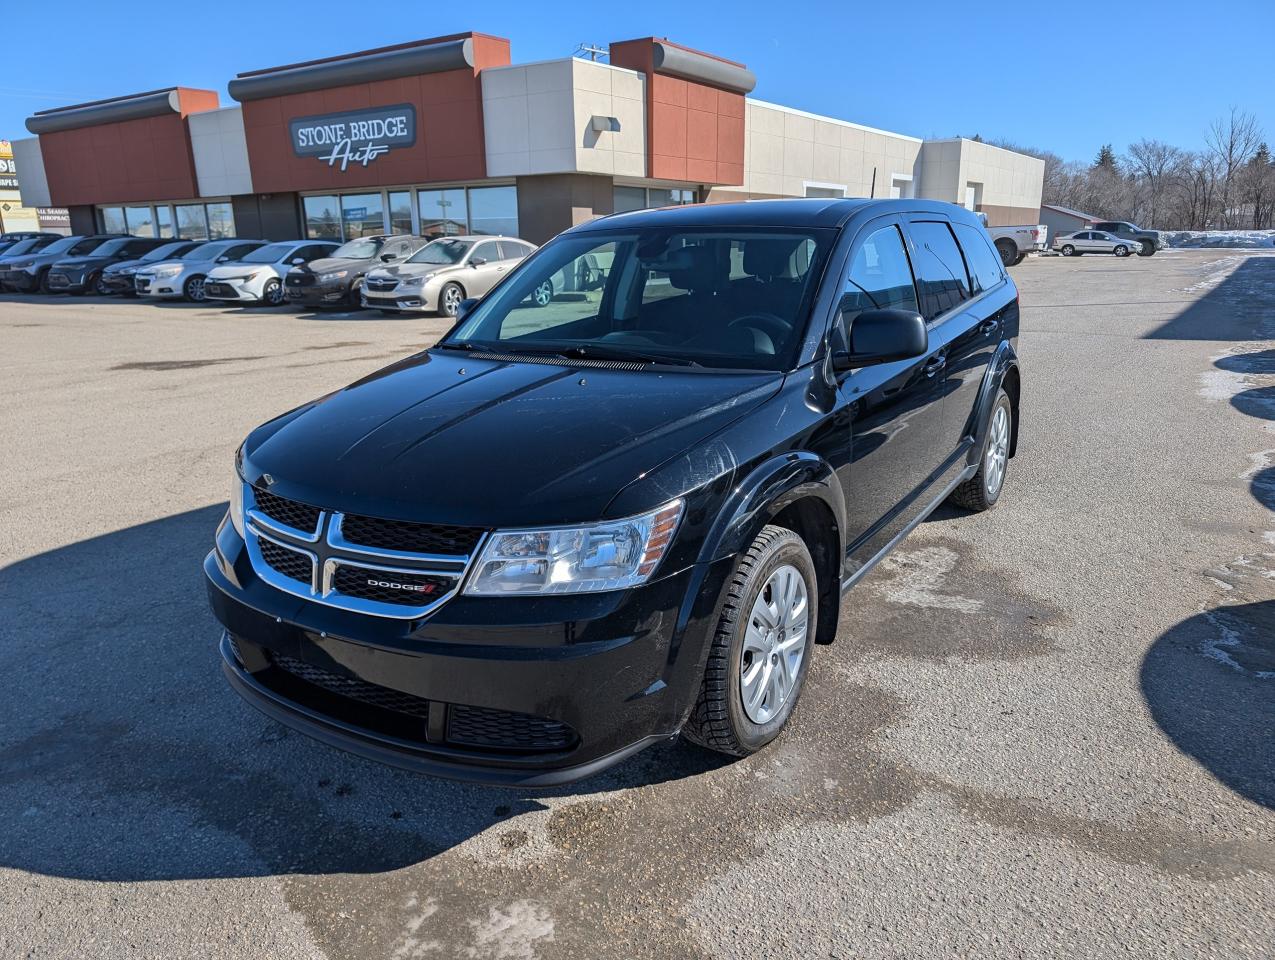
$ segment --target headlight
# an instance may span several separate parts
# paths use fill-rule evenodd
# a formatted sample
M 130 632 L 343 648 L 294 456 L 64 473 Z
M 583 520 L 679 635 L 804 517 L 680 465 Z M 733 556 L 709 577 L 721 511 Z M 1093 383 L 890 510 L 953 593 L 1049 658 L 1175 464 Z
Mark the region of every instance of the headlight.
M 328 282 L 341 279 L 347 276 L 349 272 L 348 270 L 340 270 L 319 275 L 318 280 L 320 282 Z
M 400 280 L 400 284 L 407 287 L 416 287 L 420 286 L 432 277 L 432 273 L 427 275 L 406 277 Z
M 134 275 L 138 272 L 138 268 L 134 267 L 125 267 L 127 268 L 122 268 L 117 271 L 108 271 L 111 272 L 115 272 L 122 276 L 130 276 Z
M 22 262 L 14 263 L 9 266 L 9 269 L 16 270 L 26 270 L 33 266 L 34 261 L 24 261 Z
M 242 539 L 245 535 L 244 518 L 244 482 L 235 469 L 229 504 L 229 514 L 233 527 Z
M 671 542 L 684 507 L 678 499 L 646 515 L 580 527 L 533 530 L 498 531 L 487 541 L 464 593 L 472 595 L 511 595 L 594 592 L 622 589 L 643 583 L 653 574 Z
M 176 265 L 161 267 L 149 272 L 150 276 L 157 278 L 169 278 L 174 277 L 182 272 L 183 267 Z

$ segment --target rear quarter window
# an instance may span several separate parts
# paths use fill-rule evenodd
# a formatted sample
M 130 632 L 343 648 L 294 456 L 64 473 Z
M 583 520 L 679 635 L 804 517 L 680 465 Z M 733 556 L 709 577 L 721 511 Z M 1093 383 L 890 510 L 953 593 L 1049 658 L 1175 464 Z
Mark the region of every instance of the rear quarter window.
M 957 238 L 964 253 L 976 294 L 990 289 L 1000 283 L 1005 277 L 1001 259 L 990 243 L 990 239 L 984 230 L 965 224 L 954 224 Z

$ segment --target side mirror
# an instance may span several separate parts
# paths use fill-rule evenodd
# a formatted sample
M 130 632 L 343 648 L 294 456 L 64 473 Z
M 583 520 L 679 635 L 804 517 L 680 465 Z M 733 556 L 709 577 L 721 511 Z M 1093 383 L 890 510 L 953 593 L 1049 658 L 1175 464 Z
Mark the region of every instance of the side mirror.
M 920 357 L 928 351 L 928 331 L 924 318 L 912 311 L 892 309 L 865 310 L 852 318 L 848 336 L 850 352 L 837 352 L 833 357 L 834 369 L 841 371 Z M 842 313 L 837 320 L 842 323 L 846 322 Z
M 465 318 L 474 308 L 478 303 L 477 298 L 465 298 L 458 305 L 455 321 L 459 322 Z
M 469 266 L 476 268 L 487 263 L 487 259 L 480 257 L 474 257 L 469 260 Z
M 222 263 L 226 262 L 230 259 L 228 255 L 223 255 L 216 258 L 215 263 Z
M 393 261 L 398 258 L 394 254 L 390 253 L 385 253 L 380 256 L 380 260 L 387 263 Z
M 305 259 L 302 257 L 295 257 L 289 262 L 293 265 L 300 265 L 305 263 Z

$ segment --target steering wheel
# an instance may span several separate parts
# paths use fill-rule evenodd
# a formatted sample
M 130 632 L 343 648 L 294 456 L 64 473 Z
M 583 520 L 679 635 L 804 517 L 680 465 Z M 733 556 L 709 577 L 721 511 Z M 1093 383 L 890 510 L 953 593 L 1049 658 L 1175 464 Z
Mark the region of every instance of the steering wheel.
M 773 313 L 763 312 L 757 312 L 744 315 L 733 320 L 728 324 L 728 328 L 733 328 L 739 326 L 750 326 L 761 330 L 768 335 L 777 347 L 791 335 L 792 329 L 789 323 Z

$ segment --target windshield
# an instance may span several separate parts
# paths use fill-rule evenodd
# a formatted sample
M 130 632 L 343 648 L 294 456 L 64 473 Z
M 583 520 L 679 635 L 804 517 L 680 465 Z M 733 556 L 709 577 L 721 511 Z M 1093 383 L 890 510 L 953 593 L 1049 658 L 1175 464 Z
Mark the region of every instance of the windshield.
M 55 254 L 64 252 L 85 241 L 82 237 L 67 237 L 53 243 L 41 250 L 41 254 Z
M 345 259 L 362 260 L 371 259 L 378 254 L 383 244 L 382 240 L 364 238 L 348 242 L 338 248 L 328 256 L 334 259 Z
M 408 263 L 418 263 L 444 265 L 459 263 L 473 244 L 468 241 L 447 239 L 433 241 L 422 248 L 409 258 Z
M 108 240 L 92 250 L 97 255 L 112 255 L 116 253 L 129 242 L 132 238 L 120 238 L 118 239 Z
M 154 262 L 171 258 L 176 256 L 188 245 L 185 243 L 169 243 L 148 252 L 139 259 L 144 262 Z
M 595 233 L 563 237 L 532 256 L 471 313 L 439 346 L 460 345 L 461 349 L 483 348 L 508 353 L 561 353 L 569 357 L 692 364 L 708 367 L 783 370 L 795 359 L 834 231 L 748 228 L 674 231 L 654 227 L 631 232 Z
M 39 249 L 40 239 L 36 238 L 19 241 L 4 251 L 4 256 L 15 255 L 29 252 Z
M 280 261 L 297 247 L 292 243 L 276 243 L 257 248 L 243 257 L 240 262 L 249 263 L 274 263 Z
M 229 243 L 223 241 L 204 243 L 185 254 L 179 259 L 187 261 L 203 261 L 215 259 L 228 249 Z

